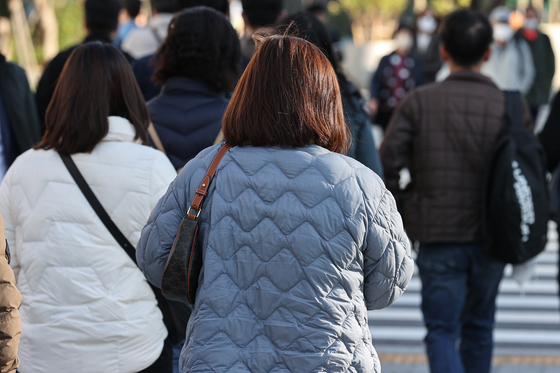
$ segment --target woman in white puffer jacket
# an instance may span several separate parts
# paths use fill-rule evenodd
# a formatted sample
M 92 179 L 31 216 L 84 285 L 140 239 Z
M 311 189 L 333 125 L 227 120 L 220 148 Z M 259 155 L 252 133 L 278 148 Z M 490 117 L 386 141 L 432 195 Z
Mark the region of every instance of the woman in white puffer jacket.
M 115 240 L 90 206 L 60 158 L 59 153 L 69 153 L 85 179 L 114 222 L 132 244 L 136 246 L 142 228 L 150 213 L 176 174 L 172 165 L 164 154 L 143 144 L 147 143 L 148 112 L 128 63 L 116 48 L 97 42 L 82 45 L 73 52 L 63 71 L 46 116 L 46 134 L 39 145 L 20 156 L 9 170 L 0 188 L 0 212 L 4 216 L 7 236 L 12 252 L 12 264 L 23 299 L 21 307 L 22 332 L 19 352 L 21 373 L 38 372 L 134 372 L 145 371 L 164 372 L 160 358 L 167 332 L 153 292 L 138 267 Z

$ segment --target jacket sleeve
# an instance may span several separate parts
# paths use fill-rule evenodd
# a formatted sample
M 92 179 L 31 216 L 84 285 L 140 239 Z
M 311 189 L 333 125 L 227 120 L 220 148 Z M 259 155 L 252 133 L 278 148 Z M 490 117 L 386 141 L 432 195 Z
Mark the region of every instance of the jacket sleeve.
M 29 84 L 24 70 L 20 67 L 11 63 L 6 63 L 4 69 L 7 69 L 1 78 L 2 93 L 6 111 L 8 115 L 9 123 L 12 134 L 12 141 L 15 145 L 16 155 L 19 155 L 35 145 L 41 140 L 42 134 L 40 128 L 39 118 L 35 103 L 35 99 L 29 87 Z
M 374 171 L 380 178 L 384 180 L 383 168 L 376 145 L 371 122 L 367 119 L 362 129 L 360 138 L 356 146 L 356 159 Z
M 380 309 L 389 306 L 404 292 L 412 277 L 414 270 L 414 263 L 410 255 L 410 242 L 405 233 L 401 217 L 397 210 L 395 200 L 389 191 L 385 190 L 377 206 L 367 200 L 368 208 L 368 229 L 364 254 L 364 293 L 366 304 L 368 310 Z
M 413 123 L 413 117 L 414 119 L 413 108 L 416 92 L 414 91 L 408 94 L 397 109 L 387 129 L 384 140 L 380 148 L 380 155 L 387 187 L 393 194 L 399 193 L 399 176 L 402 169 L 407 166 L 408 160 L 412 150 L 413 132 L 414 134 Z
M 550 39 L 547 35 L 543 34 L 545 47 L 545 59 L 546 69 L 544 70 L 546 82 L 551 83 L 554 77 L 555 73 L 555 57 L 553 49 L 551 45 Z
M 4 234 L 4 224 L 0 215 L 0 372 L 15 372 L 19 364 L 17 353 L 21 331 L 21 321 L 18 308 L 21 304 L 22 300 L 20 293 L 16 287 L 15 277 L 11 267 L 10 267 L 6 253 L 6 242 Z
M 521 62 L 523 65 L 523 69 L 524 73 L 521 77 L 520 90 L 525 96 L 532 86 L 535 78 L 536 73 L 533 60 L 532 54 L 530 49 L 528 45 L 524 40 L 519 39 L 514 41 L 519 43 L 519 48 L 521 52 Z
M 136 253 L 137 262 L 139 267 L 144 273 L 146 279 L 156 287 L 161 287 L 161 279 L 174 240 L 181 222 L 186 212 L 183 199 L 178 196 L 180 188 L 176 179 L 169 187 L 165 195 L 161 198 L 152 212 L 147 223 L 142 230 L 141 236 L 137 246 Z

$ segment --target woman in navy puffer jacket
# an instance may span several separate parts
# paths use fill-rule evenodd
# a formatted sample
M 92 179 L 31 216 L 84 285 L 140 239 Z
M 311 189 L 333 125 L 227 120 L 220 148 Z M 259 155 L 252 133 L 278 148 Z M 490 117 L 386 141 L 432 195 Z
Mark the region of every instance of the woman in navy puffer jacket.
M 232 88 L 237 78 L 241 55 L 238 35 L 224 15 L 208 7 L 196 7 L 183 10 L 176 14 L 170 23 L 167 37 L 155 56 L 157 68 L 152 79 L 163 86 L 160 94 L 148 102 L 150 117 L 167 155 L 177 170 L 182 168 L 186 163 L 203 149 L 213 144 L 220 131 L 222 118 L 229 101 L 227 94 Z
M 371 340 L 367 311 L 387 307 L 403 293 L 413 273 L 413 262 L 409 255 L 410 247 L 393 197 L 373 171 L 356 161 L 341 154 L 347 149 L 349 134 L 345 124 L 337 78 L 328 60 L 317 47 L 300 38 L 276 35 L 264 38 L 237 86 L 223 121 L 223 131 L 226 141 L 234 146 L 222 159 L 199 217 L 203 262 L 195 304 L 188 326 L 180 361 L 180 372 L 380 372 L 380 364 Z M 138 262 L 149 281 L 158 286 L 178 228 L 207 169 L 219 147 L 215 146 L 203 151 L 186 165 L 160 201 L 143 230 L 137 253 Z

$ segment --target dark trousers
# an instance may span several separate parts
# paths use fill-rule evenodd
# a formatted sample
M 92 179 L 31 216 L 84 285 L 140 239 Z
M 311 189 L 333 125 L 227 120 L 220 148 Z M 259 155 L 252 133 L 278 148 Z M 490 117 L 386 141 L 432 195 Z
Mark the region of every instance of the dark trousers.
M 472 244 L 421 244 L 417 260 L 422 284 L 422 312 L 428 332 L 425 341 L 431 373 L 490 373 L 493 345 L 493 334 L 495 310 L 495 301 L 505 265 L 484 253 L 480 245 Z
M 168 336 L 164 342 L 164 346 L 161 354 L 157 360 L 149 367 L 139 372 L 140 373 L 173 373 L 173 346 Z

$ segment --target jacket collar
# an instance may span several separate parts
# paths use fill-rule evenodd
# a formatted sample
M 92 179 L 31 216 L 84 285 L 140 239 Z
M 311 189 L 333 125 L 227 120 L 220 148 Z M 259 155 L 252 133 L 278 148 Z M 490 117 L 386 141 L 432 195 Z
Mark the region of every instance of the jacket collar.
M 116 116 L 111 116 L 108 118 L 109 124 L 109 129 L 108 133 L 102 140 L 102 142 L 132 142 L 141 143 L 140 139 L 134 140 L 136 133 L 134 126 L 125 118 Z
M 451 74 L 444 80 L 445 82 L 450 81 L 468 81 L 475 82 L 487 85 L 498 89 L 494 82 L 488 77 L 479 73 L 471 71 L 458 71 Z
M 182 77 L 170 77 L 165 83 L 162 88 L 162 93 L 179 92 L 191 92 L 211 96 L 215 96 L 226 97 L 226 92 L 218 92 L 214 90 L 208 85 L 202 81 L 190 78 Z
M 98 33 L 91 33 L 87 35 L 83 42 L 84 43 L 96 41 L 100 41 L 104 43 L 108 43 L 110 44 L 112 42 L 110 37 L 109 36 L 109 35 Z

